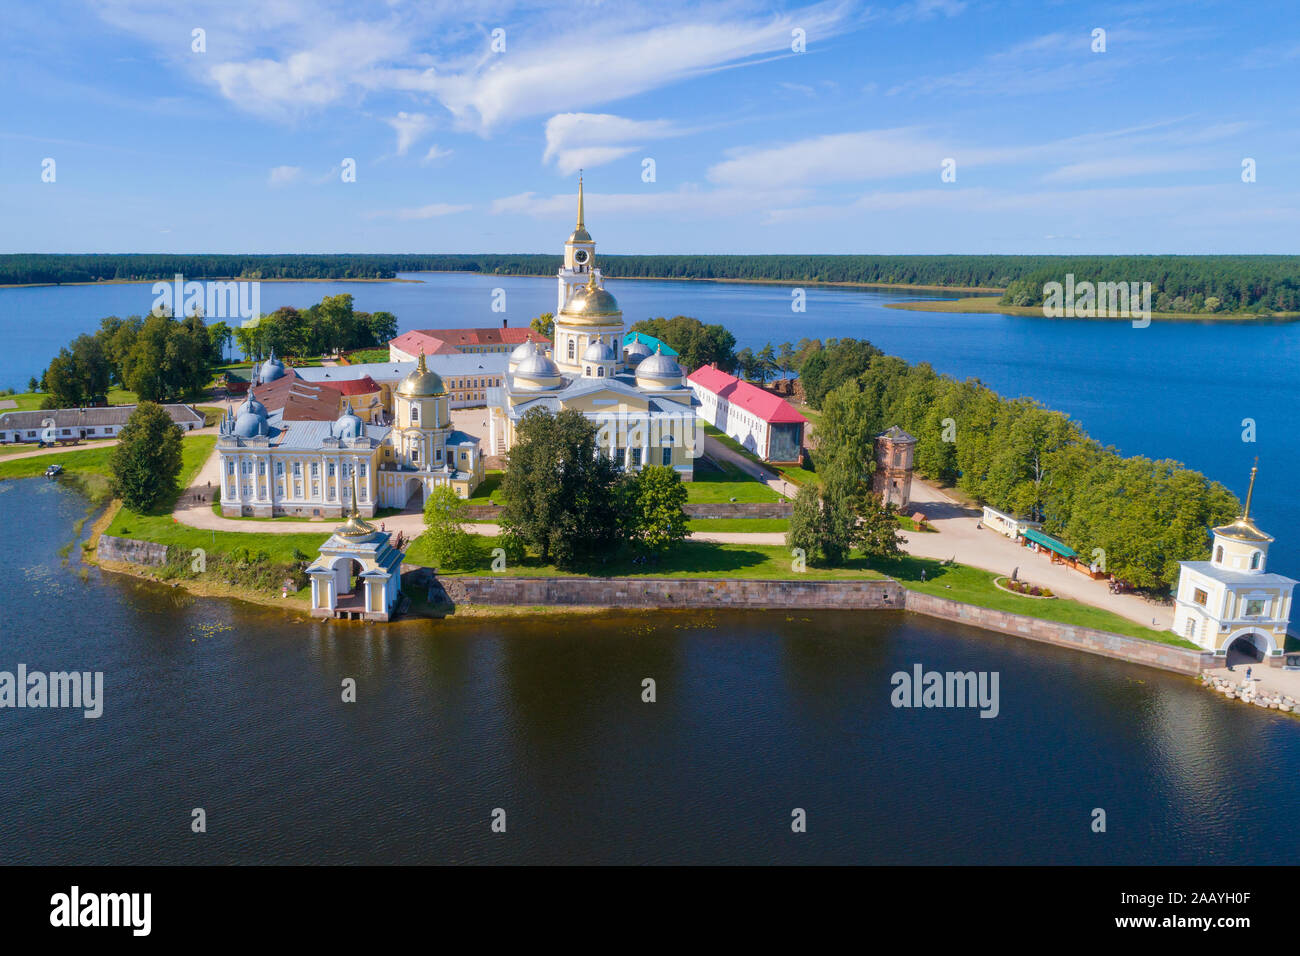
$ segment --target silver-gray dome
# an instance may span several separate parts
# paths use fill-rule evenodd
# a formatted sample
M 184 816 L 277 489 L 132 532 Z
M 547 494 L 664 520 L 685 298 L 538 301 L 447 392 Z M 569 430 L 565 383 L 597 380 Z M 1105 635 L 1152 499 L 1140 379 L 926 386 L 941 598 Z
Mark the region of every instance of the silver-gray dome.
M 636 340 L 624 349 L 625 361 L 630 365 L 636 365 L 653 354 L 653 351 L 643 341 Z
M 268 358 L 259 368 L 259 381 L 264 383 L 273 381 L 285 376 L 285 367 L 281 361 L 275 357 L 274 349 L 272 349 Z
M 560 370 L 554 361 L 540 353 L 536 353 L 517 365 L 515 372 L 517 376 L 540 379 L 553 378 L 560 376 Z
M 537 345 L 532 341 L 531 336 L 513 350 L 509 357 L 509 362 L 513 364 L 525 361 L 532 356 L 537 353 Z
M 592 341 L 583 352 L 582 360 L 586 362 L 612 362 L 616 360 L 616 356 L 614 350 L 606 343 L 602 341 Z
M 680 365 L 672 358 L 659 351 L 637 364 L 636 373 L 637 378 L 648 378 L 660 380 L 679 380 L 683 377 L 684 373 Z
M 346 405 L 344 412 L 336 421 L 333 430 L 335 437 L 346 439 L 354 439 L 360 437 L 364 434 L 365 424 L 361 418 L 355 414 L 349 400 Z
M 233 431 L 236 436 L 243 438 L 250 438 L 268 435 L 269 431 L 265 417 L 249 412 L 243 412 L 236 417 Z

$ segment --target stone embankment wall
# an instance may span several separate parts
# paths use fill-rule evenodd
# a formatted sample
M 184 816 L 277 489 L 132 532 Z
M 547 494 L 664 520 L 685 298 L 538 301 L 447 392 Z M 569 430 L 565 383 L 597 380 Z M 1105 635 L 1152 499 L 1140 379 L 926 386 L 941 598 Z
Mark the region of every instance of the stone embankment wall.
M 449 600 L 456 604 L 478 604 L 494 606 L 569 606 L 654 607 L 805 608 L 873 610 L 899 609 L 1071 649 L 1191 675 L 1216 665 L 1211 653 L 976 606 L 910 591 L 893 580 L 841 581 L 547 577 L 531 578 L 503 576 L 451 576 L 440 579 Z
M 454 603 L 527 606 L 553 605 L 568 606 L 653 607 L 658 608 L 687 607 L 868 609 L 902 609 L 903 589 L 895 581 L 796 581 L 782 580 L 547 577 L 529 578 L 505 576 L 451 576 L 440 579 L 447 595 Z
M 99 559 L 153 566 L 165 564 L 167 557 L 167 546 L 158 543 L 104 535 L 100 535 L 97 543 L 96 554 Z
M 1213 653 L 1173 646 L 1084 627 L 1074 626 L 1006 612 L 974 606 L 905 589 L 904 609 L 913 612 L 1085 652 L 1119 659 L 1181 673 L 1194 675 L 1215 665 Z

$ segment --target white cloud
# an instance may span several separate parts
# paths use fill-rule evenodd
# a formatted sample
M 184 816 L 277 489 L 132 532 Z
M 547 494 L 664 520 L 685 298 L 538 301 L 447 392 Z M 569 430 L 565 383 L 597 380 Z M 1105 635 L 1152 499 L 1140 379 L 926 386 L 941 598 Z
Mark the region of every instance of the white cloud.
M 359 23 L 339 26 L 338 30 L 321 37 L 312 45 L 281 53 L 278 58 L 263 57 L 215 62 L 209 74 L 225 97 L 247 111 L 273 117 L 282 117 L 333 104 L 359 87 L 366 88 L 373 85 L 372 71 L 380 64 L 405 52 L 407 42 L 383 24 Z M 216 56 L 215 50 L 204 56 Z
M 1044 182 L 1080 182 L 1206 169 L 1215 166 L 1217 161 L 1208 156 L 1143 154 L 1134 156 L 1117 156 L 1069 164 L 1053 170 L 1042 177 Z
M 458 72 L 407 74 L 410 88 L 430 91 L 447 107 L 463 127 L 483 132 L 525 117 L 552 112 L 557 106 L 578 109 L 633 96 L 709 71 L 753 62 L 768 55 L 790 55 L 792 29 L 805 29 L 810 41 L 828 36 L 842 26 L 847 16 L 847 6 L 821 3 L 780 15 L 742 16 L 727 7 L 672 10 L 655 8 L 656 17 L 676 17 L 677 22 L 645 27 L 607 18 L 589 42 L 578 42 L 571 26 L 557 31 L 554 43 L 512 50 L 507 56 L 486 58 Z
M 610 114 L 564 113 L 550 117 L 545 126 L 546 147 L 543 162 L 555 161 L 556 167 L 561 173 L 570 174 L 581 168 L 592 168 L 622 157 L 642 148 L 642 141 L 683 134 L 668 120 L 633 120 Z
M 445 149 L 436 144 L 432 144 L 422 159 L 421 164 L 426 165 L 435 161 L 451 155 L 453 150 L 449 149 Z
M 436 124 L 434 120 L 424 114 L 401 111 L 395 117 L 385 118 L 385 122 L 392 126 L 397 135 L 396 155 L 405 155 L 413 144 L 434 128 Z
M 590 227 L 594 217 L 643 214 L 661 217 L 670 215 L 681 219 L 704 218 L 720 215 L 751 214 L 766 204 L 785 204 L 803 201 L 808 198 L 808 190 L 790 188 L 758 193 L 745 189 L 705 189 L 693 184 L 686 184 L 673 191 L 622 193 L 586 193 L 587 220 Z M 576 207 L 576 192 L 545 196 L 527 192 L 494 200 L 490 208 L 492 214 L 516 214 L 549 219 L 570 217 Z
M 710 181 L 730 187 L 763 189 L 795 184 L 806 185 L 831 182 L 854 181 L 912 175 L 929 170 L 937 171 L 942 159 L 952 155 L 952 148 L 925 136 L 911 127 L 826 135 L 777 145 L 734 152 L 732 157 L 714 165 L 707 171 Z M 978 159 L 973 150 L 964 152 L 972 163 Z
M 791 56 L 791 30 L 804 29 L 810 43 L 821 41 L 865 18 L 846 0 L 828 0 L 776 14 L 762 0 L 709 0 L 690 6 L 645 8 L 629 2 L 610 2 L 594 9 L 503 0 L 481 0 L 471 6 L 461 0 L 405 5 L 387 3 L 322 5 L 305 0 L 198 0 L 181 10 L 161 0 L 93 0 L 101 17 L 122 31 L 149 40 L 163 58 L 215 85 L 222 95 L 243 110 L 280 120 L 341 104 L 358 103 L 367 96 L 400 93 L 431 96 L 451 113 L 461 128 L 486 133 L 520 119 L 585 108 L 650 91 L 705 72 L 756 63 L 775 56 Z M 508 53 L 488 53 L 487 25 L 507 27 Z M 191 55 L 188 38 L 194 24 L 209 24 L 206 54 Z
M 461 213 L 471 209 L 473 205 L 465 204 L 433 203 L 418 207 L 389 210 L 379 210 L 368 213 L 365 217 L 371 219 L 390 218 L 404 221 L 415 220 L 423 220 Z
M 281 165 L 271 169 L 268 180 L 269 184 L 273 186 L 283 186 L 299 181 L 303 172 L 302 168 L 297 166 Z

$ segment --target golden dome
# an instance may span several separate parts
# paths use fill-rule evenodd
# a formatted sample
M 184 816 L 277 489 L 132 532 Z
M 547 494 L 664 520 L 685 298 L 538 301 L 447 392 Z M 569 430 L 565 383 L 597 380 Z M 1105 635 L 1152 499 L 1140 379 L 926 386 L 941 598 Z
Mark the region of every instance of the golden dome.
M 446 390 L 440 376 L 427 368 L 424 354 L 422 349 L 419 354 L 417 368 L 407 375 L 398 386 L 397 392 L 399 396 L 412 398 L 419 397 L 432 397 L 446 394 Z
M 592 273 L 585 288 L 575 293 L 562 308 L 561 315 L 567 318 L 572 318 L 596 320 L 614 317 L 621 317 L 622 313 L 614 296 L 604 289 L 596 286 L 594 274 Z
M 1272 537 L 1258 528 L 1250 515 L 1253 496 L 1253 491 L 1258 469 L 1256 464 L 1251 471 L 1246 501 L 1242 515 L 1232 522 L 1228 524 L 1213 528 L 1213 534 L 1247 542 L 1261 543 L 1274 541 Z

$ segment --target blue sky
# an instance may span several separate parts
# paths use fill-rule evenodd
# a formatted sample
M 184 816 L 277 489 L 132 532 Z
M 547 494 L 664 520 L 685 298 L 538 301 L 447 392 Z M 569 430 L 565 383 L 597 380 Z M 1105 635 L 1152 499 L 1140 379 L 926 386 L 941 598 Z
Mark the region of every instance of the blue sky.
M 915 0 L 893 4 L 654 3 L 364 2 L 50 0 L 7 7 L 0 62 L 7 97 L 0 123 L 0 252 L 555 252 L 572 224 L 577 167 L 586 169 L 589 227 L 604 253 L 1296 253 L 1300 204 L 1300 26 L 1294 3 Z M 343 160 L 355 160 L 356 182 L 342 182 Z M 1241 182 L 1246 158 L 1255 160 L 1256 182 Z M 943 160 L 955 160 L 956 181 L 941 180 Z M 41 181 L 44 160 L 54 159 L 54 182 Z M 1092 50 L 1096 29 L 1105 30 L 1105 52 Z M 654 160 L 654 182 L 643 179 L 644 160 Z M 495 30 L 504 31 L 504 50 L 492 50 Z

